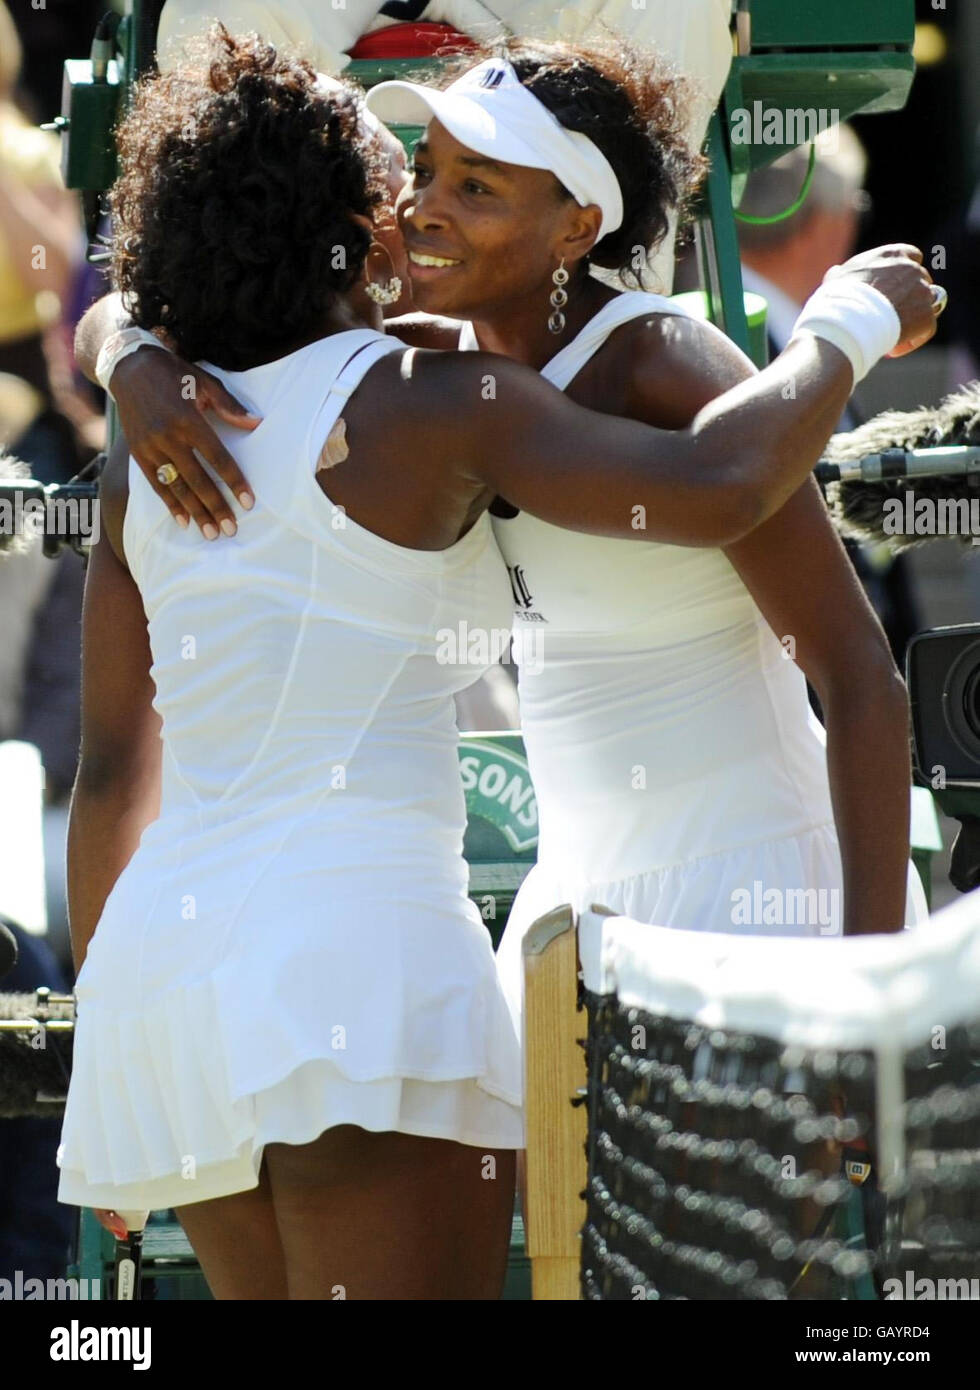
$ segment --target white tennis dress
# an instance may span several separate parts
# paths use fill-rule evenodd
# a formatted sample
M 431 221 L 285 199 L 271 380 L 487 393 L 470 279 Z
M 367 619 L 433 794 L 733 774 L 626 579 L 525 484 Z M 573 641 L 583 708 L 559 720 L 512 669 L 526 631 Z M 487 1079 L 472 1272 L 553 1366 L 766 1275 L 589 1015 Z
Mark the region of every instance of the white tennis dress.
M 540 835 L 537 864 L 520 889 L 498 953 L 498 966 L 518 1026 L 521 1003 L 520 938 L 539 916 L 565 901 L 582 911 L 595 903 L 650 924 L 698 930 L 804 935 L 840 934 L 843 894 L 842 866 L 833 818 L 823 730 L 809 708 L 805 678 L 764 618 L 723 551 L 588 536 L 550 525 L 522 512 L 510 520 L 493 519 L 498 542 L 510 571 L 515 602 L 514 634 L 524 740 L 538 804 Z M 606 305 L 544 368 L 542 375 L 564 390 L 616 327 L 647 313 L 678 313 L 679 306 L 662 296 L 628 291 Z M 914 923 L 928 915 L 920 881 L 910 863 L 907 920 Z M 476 338 L 467 324 L 460 345 L 472 349 Z
M 178 1206 L 255 1187 L 266 1142 L 305 1143 L 339 1123 L 513 1149 L 521 1144 L 519 1043 L 497 977 L 488 931 L 468 897 L 462 848 L 465 808 L 458 767 L 453 695 L 484 669 L 437 658 L 458 628 L 507 628 L 512 611 L 508 579 L 485 514 L 459 542 L 439 553 L 406 549 L 360 527 L 325 497 L 314 476 L 320 448 L 347 397 L 373 363 L 404 346 L 368 329 L 339 334 L 242 373 L 208 367 L 265 419 L 251 435 L 216 426 L 254 488 L 256 507 L 238 518 L 238 536 L 211 543 L 176 526 L 132 460 L 123 545 L 147 612 L 163 747 L 162 810 L 110 893 L 76 984 L 78 1010 L 72 1075 L 59 1154 L 60 1201 L 138 1210 Z

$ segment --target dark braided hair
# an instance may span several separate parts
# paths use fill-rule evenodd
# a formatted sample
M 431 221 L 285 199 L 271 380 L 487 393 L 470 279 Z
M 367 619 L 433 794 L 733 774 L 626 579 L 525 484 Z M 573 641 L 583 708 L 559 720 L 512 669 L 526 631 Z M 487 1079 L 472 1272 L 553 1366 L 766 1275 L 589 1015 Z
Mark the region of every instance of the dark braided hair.
M 494 57 L 509 60 L 520 80 L 566 129 L 588 135 L 609 162 L 623 191 L 624 219 L 621 227 L 601 238 L 584 261 L 618 272 L 624 283 L 641 285 L 647 250 L 655 248 L 667 233 L 669 213 L 676 208 L 682 220 L 707 168 L 707 161 L 691 147 L 684 130 L 690 103 L 698 88 L 654 54 L 617 39 L 584 45 L 510 38 L 498 41 L 453 60 L 441 83 L 447 85 L 473 66 Z M 561 187 L 563 197 L 573 196 Z
M 203 47 L 188 47 L 189 60 L 174 71 L 144 78 L 117 135 L 122 172 L 110 195 L 114 223 L 113 276 L 127 309 L 140 327 L 166 329 L 177 352 L 189 361 L 205 359 L 233 371 L 287 352 L 302 336 L 316 334 L 335 300 L 356 282 L 372 237 L 348 215 L 352 212 L 371 217 L 382 196 L 380 162 L 358 125 L 358 105 L 353 95 L 315 91 L 316 72 L 308 62 L 282 56 L 255 34 L 234 39 L 220 22 L 213 24 Z

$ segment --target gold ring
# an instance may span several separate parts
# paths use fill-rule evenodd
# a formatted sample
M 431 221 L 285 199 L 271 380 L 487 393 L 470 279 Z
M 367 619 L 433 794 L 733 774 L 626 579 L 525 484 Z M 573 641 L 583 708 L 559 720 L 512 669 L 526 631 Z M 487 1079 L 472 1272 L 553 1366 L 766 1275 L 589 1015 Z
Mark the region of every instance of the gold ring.
M 173 484 L 179 476 L 179 472 L 173 464 L 168 463 L 156 469 L 156 475 L 159 482 L 163 485 L 169 486 Z
M 937 284 L 933 284 L 931 287 L 934 311 L 937 318 L 942 314 L 948 303 L 949 296 L 945 288 Z

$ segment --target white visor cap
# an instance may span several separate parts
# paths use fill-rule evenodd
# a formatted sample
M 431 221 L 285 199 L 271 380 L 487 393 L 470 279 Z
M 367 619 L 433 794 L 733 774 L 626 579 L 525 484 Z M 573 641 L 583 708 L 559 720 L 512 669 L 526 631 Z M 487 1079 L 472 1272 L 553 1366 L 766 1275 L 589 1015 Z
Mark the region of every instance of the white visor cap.
M 620 227 L 623 220 L 622 191 L 611 165 L 591 139 L 578 132 L 567 130 L 519 79 L 512 65 L 504 60 L 489 60 L 472 68 L 443 91 L 404 81 L 384 82 L 366 92 L 366 106 L 384 123 L 425 125 L 435 117 L 455 139 L 473 151 L 498 162 L 550 170 L 581 206 L 598 205 L 603 216 L 597 241 Z

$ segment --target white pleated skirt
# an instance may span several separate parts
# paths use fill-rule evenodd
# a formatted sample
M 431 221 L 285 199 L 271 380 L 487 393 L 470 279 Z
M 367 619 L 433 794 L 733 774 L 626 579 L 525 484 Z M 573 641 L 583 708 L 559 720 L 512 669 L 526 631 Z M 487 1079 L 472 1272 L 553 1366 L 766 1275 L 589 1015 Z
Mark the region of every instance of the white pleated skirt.
M 384 868 L 333 874 L 329 884 L 310 865 L 293 879 L 269 875 L 249 891 L 247 916 L 223 914 L 220 884 L 205 882 L 209 868 L 184 866 L 179 881 L 196 886 L 196 917 L 184 922 L 176 893 L 148 893 L 154 854 L 145 839 L 109 898 L 75 986 L 78 1005 L 72 1073 L 59 1152 L 59 1200 L 77 1205 L 153 1210 L 211 1199 L 256 1187 L 266 1143 L 303 1144 L 338 1124 L 438 1138 L 484 1148 L 520 1148 L 522 1141 L 520 1046 L 496 972 L 490 938 L 476 908 L 464 898 L 438 894 L 407 866 L 395 888 Z

